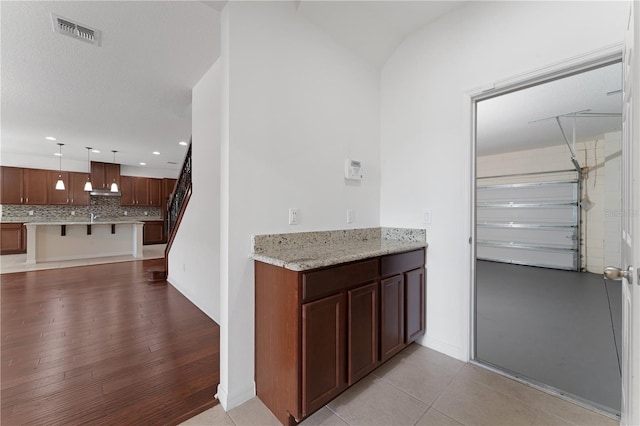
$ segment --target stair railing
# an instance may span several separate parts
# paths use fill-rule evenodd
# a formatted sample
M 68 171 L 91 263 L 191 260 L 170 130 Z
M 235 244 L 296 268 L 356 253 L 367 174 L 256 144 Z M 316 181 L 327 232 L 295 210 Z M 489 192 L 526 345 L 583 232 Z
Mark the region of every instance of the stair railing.
M 174 190 L 167 203 L 166 209 L 167 219 L 167 245 L 165 251 L 165 268 L 168 276 L 168 254 L 185 211 L 192 192 L 192 146 L 190 139 L 189 147 L 186 154 L 179 177 L 176 183 Z

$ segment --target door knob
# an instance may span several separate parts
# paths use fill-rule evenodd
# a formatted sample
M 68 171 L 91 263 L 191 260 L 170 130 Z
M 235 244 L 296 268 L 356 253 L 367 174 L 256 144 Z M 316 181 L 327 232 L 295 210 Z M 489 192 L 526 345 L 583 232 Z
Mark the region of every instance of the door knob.
M 604 269 L 604 278 L 611 280 L 620 280 L 624 278 L 631 282 L 632 274 L 632 268 L 630 267 L 626 270 L 622 270 L 621 268 L 609 266 Z

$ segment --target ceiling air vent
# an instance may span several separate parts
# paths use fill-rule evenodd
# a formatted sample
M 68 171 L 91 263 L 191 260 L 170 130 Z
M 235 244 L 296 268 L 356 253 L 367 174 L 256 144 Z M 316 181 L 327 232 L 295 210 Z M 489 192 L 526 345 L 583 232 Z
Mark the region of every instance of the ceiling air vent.
M 68 19 L 63 18 L 52 13 L 52 20 L 54 32 L 72 37 L 85 42 L 98 46 L 100 45 L 100 31 L 98 30 L 92 29 L 82 24 L 79 24 Z

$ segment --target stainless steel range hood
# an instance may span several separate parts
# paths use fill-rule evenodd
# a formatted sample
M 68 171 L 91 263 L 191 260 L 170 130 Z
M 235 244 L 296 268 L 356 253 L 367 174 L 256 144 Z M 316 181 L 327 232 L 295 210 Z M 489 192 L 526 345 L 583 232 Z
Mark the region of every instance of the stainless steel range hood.
M 120 191 L 114 192 L 111 191 L 107 189 L 95 189 L 90 192 L 90 195 L 95 196 L 103 196 L 118 197 L 122 195 Z

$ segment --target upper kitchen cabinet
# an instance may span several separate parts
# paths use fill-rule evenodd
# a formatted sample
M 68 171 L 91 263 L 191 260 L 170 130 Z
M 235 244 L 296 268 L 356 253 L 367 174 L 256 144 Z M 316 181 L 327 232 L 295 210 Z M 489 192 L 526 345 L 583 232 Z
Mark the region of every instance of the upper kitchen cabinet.
M 144 177 L 135 177 L 134 182 L 134 189 L 135 205 L 144 206 L 149 206 L 149 179 Z
M 157 179 L 144 177 L 122 176 L 120 188 L 122 194 L 120 202 L 121 206 L 160 206 L 161 179 Z
M 149 206 L 159 207 L 162 206 L 163 197 L 162 196 L 162 189 L 163 183 L 162 179 L 150 178 L 148 180 L 148 194 Z
M 90 195 L 89 191 L 84 191 L 84 186 L 87 180 L 87 173 L 77 172 L 69 172 L 69 178 L 70 184 L 69 193 L 70 203 L 68 204 L 79 206 L 85 206 L 89 205 L 90 199 Z
M 24 189 L 24 204 L 35 205 L 44 205 L 48 203 L 48 184 L 49 180 L 48 178 L 49 170 L 35 169 L 27 169 L 23 169 Z
M 70 203 L 69 193 L 71 188 L 71 184 L 69 180 L 69 172 L 61 172 L 52 170 L 48 170 L 48 181 L 47 185 L 48 195 L 48 204 L 53 205 L 66 205 Z M 55 187 L 59 177 L 62 179 L 65 187 L 63 190 L 57 190 Z
M 84 190 L 84 186 L 87 179 L 87 174 L 79 172 L 68 172 L 48 171 L 48 204 L 53 205 L 65 205 L 84 206 L 89 205 L 89 192 Z M 56 190 L 55 186 L 59 176 L 61 177 L 65 185 L 65 190 Z
M 1 183 L 0 185 L 1 189 L 0 200 L 1 204 L 23 204 L 24 200 L 23 187 L 23 168 L 1 166 Z
M 94 189 L 109 189 L 114 180 L 120 187 L 121 180 L 120 173 L 120 165 L 112 163 L 91 162 L 91 181 Z

